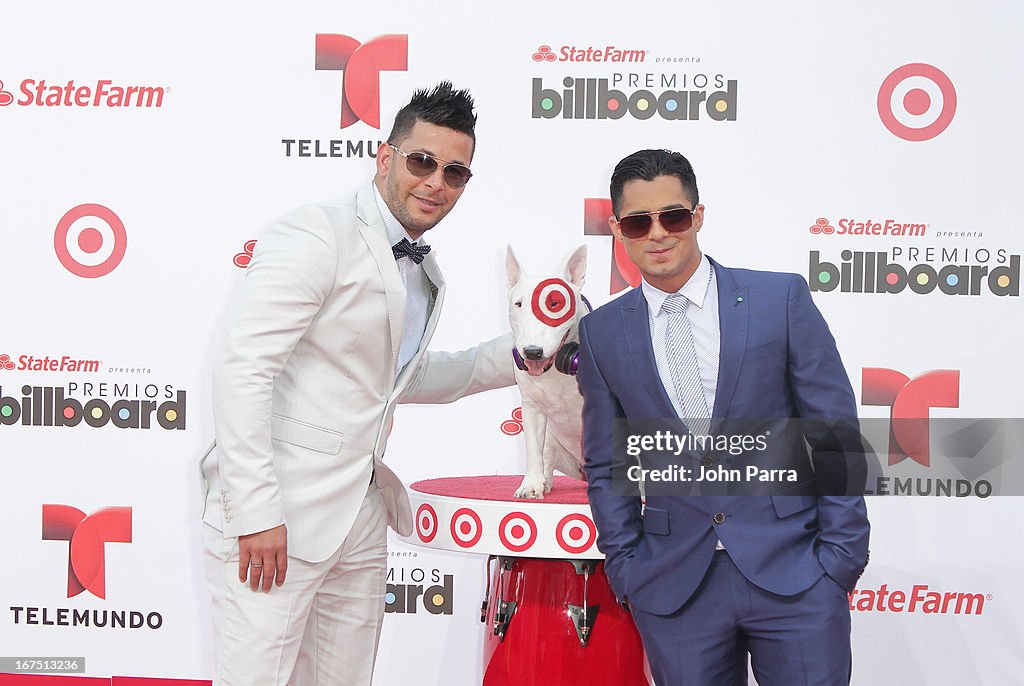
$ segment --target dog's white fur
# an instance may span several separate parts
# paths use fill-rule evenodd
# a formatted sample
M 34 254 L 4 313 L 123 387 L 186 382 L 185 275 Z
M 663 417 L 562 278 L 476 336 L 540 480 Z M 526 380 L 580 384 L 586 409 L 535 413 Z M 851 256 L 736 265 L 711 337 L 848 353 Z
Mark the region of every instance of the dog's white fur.
M 517 350 L 529 367 L 529 371 L 516 370 L 515 375 L 521 394 L 527 461 L 525 477 L 515 493 L 515 497 L 540 499 L 552 489 L 554 469 L 572 477 L 582 480 L 582 400 L 575 377 L 564 374 L 554 368 L 554 356 L 563 343 L 578 342 L 578 321 L 588 311 L 580 295 L 586 272 L 586 246 L 579 246 L 568 259 L 562 277 L 575 293 L 576 309 L 574 316 L 556 328 L 537 319 L 532 310 L 531 298 L 538 284 L 550 276 L 534 277 L 524 273 L 510 246 L 507 251 L 506 268 L 509 290 L 509 316 Z M 539 360 L 527 360 L 523 349 L 529 346 L 538 346 L 543 350 Z

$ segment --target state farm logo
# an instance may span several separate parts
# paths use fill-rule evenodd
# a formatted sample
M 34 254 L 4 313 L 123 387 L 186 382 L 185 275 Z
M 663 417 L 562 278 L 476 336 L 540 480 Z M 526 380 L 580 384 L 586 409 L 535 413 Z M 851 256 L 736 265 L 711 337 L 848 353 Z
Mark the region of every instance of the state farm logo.
M 956 92 L 952 82 L 946 74 L 932 65 L 920 63 L 912 63 L 897 68 L 886 77 L 880 87 L 877 98 L 878 113 L 884 126 L 893 134 L 905 140 L 917 142 L 929 140 L 941 134 L 951 123 L 955 114 L 957 102 Z
M 888 453 L 890 466 L 897 464 L 908 458 L 926 467 L 931 465 L 929 442 L 930 429 L 929 410 L 934 407 L 947 408 L 959 408 L 960 370 L 939 370 L 929 371 L 912 378 L 896 370 L 885 368 L 863 368 L 862 373 L 862 404 L 868 406 L 884 406 L 890 408 L 890 423 Z
M 532 56 L 533 62 L 566 62 L 589 63 L 642 63 L 646 61 L 649 54 L 649 50 L 641 49 L 623 49 L 613 45 L 597 46 L 589 46 L 563 45 L 556 52 L 548 45 L 544 44 L 539 46 Z
M 100 370 L 101 360 L 83 359 L 65 355 L 18 355 L 16 364 L 8 354 L 0 354 L 0 370 L 8 370 L 52 372 L 66 372 L 95 373 Z
M 508 436 L 514 436 L 524 432 L 524 427 L 522 407 L 516 407 L 511 414 L 511 418 L 506 420 L 501 423 L 500 428 L 501 432 Z
M 986 602 L 992 600 L 992 594 L 961 592 L 941 592 L 932 590 L 928 584 L 914 584 L 910 590 L 891 589 L 888 584 L 882 584 L 876 589 L 858 588 L 848 593 L 850 611 L 887 613 L 911 613 L 953 615 L 983 615 Z
M 246 269 L 251 262 L 257 241 L 254 239 L 244 242 L 242 252 L 236 253 L 233 259 L 233 264 L 240 269 Z
M 315 45 L 315 70 L 343 71 L 340 128 L 345 128 L 359 121 L 380 130 L 380 71 L 408 71 L 408 36 L 404 34 L 392 34 L 379 36 L 362 44 L 354 38 L 340 34 L 317 34 Z
M 613 295 L 631 287 L 636 287 L 640 285 L 642 278 L 639 270 L 629 257 L 622 242 L 615 240 L 608 223 L 608 219 L 613 213 L 611 200 L 607 198 L 584 198 L 584 235 L 610 236 L 612 244 L 609 294 Z
M 57 223 L 53 241 L 55 253 L 62 266 L 74 275 L 84 278 L 98 278 L 111 273 L 121 262 L 125 255 L 127 247 L 127 234 L 124 224 L 114 211 L 103 205 L 88 203 L 76 206 L 66 212 Z
M 0 80 L 0 107 L 15 105 L 26 107 L 106 108 L 111 109 L 140 108 L 145 109 L 162 108 L 166 94 L 171 93 L 171 88 L 167 87 L 138 84 L 120 84 L 106 78 L 81 84 L 72 79 L 58 85 L 43 79 L 25 79 L 18 85 L 19 99 L 4 89 L 4 82 Z
M 820 217 L 807 228 L 812 235 L 879 236 L 908 237 L 924 237 L 929 225 L 924 223 L 906 222 L 899 222 L 891 218 L 877 221 L 871 218 L 867 218 L 861 221 L 851 217 L 844 217 L 839 219 L 837 228 L 825 217 Z
M 71 598 L 88 589 L 95 597 L 106 599 L 105 574 L 105 543 L 132 543 L 132 511 L 130 507 L 112 507 L 101 509 L 89 515 L 69 505 L 43 504 L 42 509 L 42 540 L 68 541 L 68 574 L 67 597 Z

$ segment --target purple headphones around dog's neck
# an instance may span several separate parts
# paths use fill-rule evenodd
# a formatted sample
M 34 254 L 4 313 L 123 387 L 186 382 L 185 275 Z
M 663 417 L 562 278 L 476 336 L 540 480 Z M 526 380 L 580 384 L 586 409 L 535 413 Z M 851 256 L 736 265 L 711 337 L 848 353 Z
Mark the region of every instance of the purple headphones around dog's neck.
M 554 361 L 554 366 L 560 373 L 572 376 L 576 376 L 578 369 L 578 359 L 579 343 L 576 341 L 570 341 L 563 344 L 556 353 Z M 512 355 L 517 368 L 523 371 L 527 371 L 528 369 L 518 349 L 514 346 L 512 351 Z M 585 296 L 579 294 L 589 313 L 593 311 L 593 308 Z

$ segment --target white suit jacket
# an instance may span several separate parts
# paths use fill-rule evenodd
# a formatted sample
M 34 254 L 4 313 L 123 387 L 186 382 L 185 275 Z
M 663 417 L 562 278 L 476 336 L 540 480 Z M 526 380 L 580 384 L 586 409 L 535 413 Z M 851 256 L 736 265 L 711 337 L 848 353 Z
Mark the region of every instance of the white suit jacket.
M 353 524 L 373 473 L 387 505 L 389 525 L 406 536 L 413 531 L 409 500 L 401 481 L 382 461 L 396 402 L 440 403 L 485 390 L 514 384 L 510 334 L 460 353 L 425 352 L 437 323 L 446 287 L 433 252 L 421 263 L 433 290 L 433 301 L 420 348 L 396 381 L 395 370 L 405 317 L 406 292 L 370 185 L 349 196 L 300 208 L 274 222 L 258 240 L 231 323 L 223 355 L 214 373 L 215 443 L 200 462 L 206 490 L 203 519 L 233 537 L 287 524 L 289 554 L 314 563 L 326 559 L 341 545 Z

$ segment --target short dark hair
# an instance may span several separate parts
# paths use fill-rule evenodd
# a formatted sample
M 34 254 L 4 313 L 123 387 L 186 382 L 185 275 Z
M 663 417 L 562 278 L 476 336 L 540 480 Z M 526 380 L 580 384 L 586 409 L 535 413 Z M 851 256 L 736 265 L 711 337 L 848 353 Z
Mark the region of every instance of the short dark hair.
M 467 89 L 455 90 L 451 82 L 443 81 L 430 90 L 425 88 L 415 91 L 409 103 L 400 109 L 395 118 L 393 126 L 388 138 L 388 143 L 398 145 L 410 135 L 416 122 L 420 121 L 448 128 L 469 135 L 473 140 L 475 150 L 475 126 L 477 119 L 472 96 Z
M 674 176 L 679 179 L 688 198 L 695 206 L 699 203 L 699 195 L 695 175 L 691 164 L 682 154 L 664 149 L 648 149 L 638 151 L 622 159 L 616 166 L 612 174 L 610 184 L 610 195 L 615 218 L 620 218 L 623 189 L 626 183 L 633 180 L 651 181 L 660 176 Z

